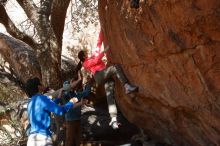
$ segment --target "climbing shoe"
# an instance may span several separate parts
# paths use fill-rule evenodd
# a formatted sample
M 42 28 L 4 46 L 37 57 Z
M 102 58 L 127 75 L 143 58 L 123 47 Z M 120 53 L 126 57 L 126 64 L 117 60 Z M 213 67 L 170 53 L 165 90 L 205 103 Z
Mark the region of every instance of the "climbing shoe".
M 126 94 L 130 94 L 130 93 L 138 91 L 138 87 L 127 83 L 124 85 L 125 91 Z
M 115 130 L 119 128 L 120 123 L 117 122 L 116 117 L 114 117 L 113 119 L 112 117 L 110 124 L 109 122 L 109 126 L 110 126 Z
M 113 121 L 115 122 L 112 122 L 111 127 L 115 130 L 119 128 L 119 123 L 117 121 Z
M 139 8 L 139 4 L 140 0 L 131 0 L 130 3 L 130 8 L 133 8 L 138 9 Z

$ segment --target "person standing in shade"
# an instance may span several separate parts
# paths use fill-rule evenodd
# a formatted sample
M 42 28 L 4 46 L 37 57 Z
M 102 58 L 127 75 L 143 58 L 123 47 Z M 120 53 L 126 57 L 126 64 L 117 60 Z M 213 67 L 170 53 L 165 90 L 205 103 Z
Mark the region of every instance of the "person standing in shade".
M 138 87 L 130 84 L 128 80 L 123 71 L 122 67 L 118 64 L 113 65 L 108 67 L 105 64 L 102 60 L 102 59 L 109 48 L 109 46 L 108 46 L 102 51 L 101 52 L 101 48 L 103 41 L 103 36 L 102 31 L 100 31 L 98 40 L 97 42 L 97 46 L 98 50 L 91 55 L 91 57 L 88 57 L 88 55 L 87 51 L 82 50 L 78 53 L 78 57 L 80 61 L 78 65 L 79 66 L 81 66 L 79 68 L 83 66 L 84 68 L 92 73 L 95 81 L 98 85 L 104 84 L 107 100 L 108 104 L 108 108 L 111 119 L 110 123 L 109 124 L 113 129 L 117 129 L 119 128 L 119 124 L 117 120 L 117 110 L 115 101 L 114 96 L 114 92 L 115 82 L 112 76 L 116 76 L 120 81 L 124 87 L 125 88 L 125 92 L 126 94 L 130 94 L 132 92 L 138 91 Z
M 27 146 L 51 146 L 53 145 L 51 136 L 52 134 L 50 130 L 50 125 L 51 119 L 50 114 L 51 112 L 57 115 L 62 115 L 69 111 L 74 105 L 79 100 L 76 98 L 71 98 L 65 105 L 61 106 L 60 106 L 56 103 L 58 103 L 60 99 L 56 98 L 53 102 L 48 96 L 42 94 L 45 89 L 39 78 L 36 77 L 31 79 L 27 80 L 25 87 L 26 88 L 26 92 L 31 99 L 28 104 L 28 107 L 27 107 L 29 122 L 31 126 L 30 131 L 30 133 L 28 137 Z
M 85 104 L 87 100 L 82 98 L 88 96 L 91 91 L 91 83 L 89 80 L 87 83 L 84 90 L 83 91 L 79 91 L 82 89 L 81 86 L 82 81 L 81 78 L 82 78 L 78 73 L 78 81 L 80 77 L 81 82 L 76 86 L 72 88 L 71 89 L 71 90 L 66 92 L 66 91 L 63 92 L 62 99 L 67 100 L 63 102 L 67 102 L 70 98 L 75 97 L 80 101 L 76 103 L 73 108 L 70 109 L 65 115 L 66 134 L 65 142 L 65 146 L 80 146 L 81 127 L 81 121 L 80 123 L 81 117 L 81 106 Z M 65 81 L 63 85 L 64 90 L 67 85 L 68 87 L 69 82 L 67 81 Z M 81 102 L 80 100 L 81 98 Z

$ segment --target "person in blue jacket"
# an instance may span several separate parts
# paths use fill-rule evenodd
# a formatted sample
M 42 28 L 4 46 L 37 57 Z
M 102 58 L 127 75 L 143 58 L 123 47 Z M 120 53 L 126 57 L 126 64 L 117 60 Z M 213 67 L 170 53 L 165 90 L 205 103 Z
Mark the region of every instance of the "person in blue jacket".
M 61 106 L 60 106 L 56 103 L 58 103 L 60 99 L 58 98 L 53 101 L 47 96 L 42 94 L 42 93 L 45 89 L 39 78 L 35 77 L 28 80 L 27 81 L 25 86 L 26 88 L 26 92 L 31 99 L 28 104 L 28 107 L 27 107 L 29 122 L 31 126 L 30 133 L 28 137 L 27 146 L 51 146 L 53 145 L 51 137 L 52 134 L 50 130 L 50 124 L 51 120 L 50 115 L 51 112 L 57 115 L 62 115 L 69 111 L 74 105 L 78 100 L 77 98 L 71 98 L 65 105 Z
M 68 92 L 64 92 L 64 93 L 62 98 L 67 100 L 67 102 L 70 98 L 75 97 L 79 100 L 74 107 L 68 111 L 65 115 L 66 134 L 65 142 L 65 146 L 79 146 L 80 144 L 81 124 L 80 125 L 81 115 L 81 105 L 82 105 L 86 103 L 86 99 L 83 99 L 81 98 L 86 97 L 87 97 L 91 91 L 91 87 L 92 83 L 91 81 L 88 81 L 83 91 L 80 91 L 81 87 L 79 83 L 78 86 L 74 87 Z M 66 81 L 65 81 L 63 86 L 64 86 L 65 88 L 66 84 L 70 84 Z M 82 99 L 82 100 L 80 102 L 80 99 Z M 78 78 L 80 77 L 79 75 Z

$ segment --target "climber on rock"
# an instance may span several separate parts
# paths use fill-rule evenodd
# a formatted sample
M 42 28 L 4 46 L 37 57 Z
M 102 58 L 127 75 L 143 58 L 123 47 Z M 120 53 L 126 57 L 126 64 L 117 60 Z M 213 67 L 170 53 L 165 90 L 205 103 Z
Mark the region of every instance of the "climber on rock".
M 117 110 L 115 101 L 114 96 L 114 92 L 115 82 L 112 76 L 116 76 L 120 81 L 124 87 L 125 89 L 125 93 L 128 94 L 138 91 L 138 87 L 130 84 L 123 71 L 123 70 L 119 64 L 111 65 L 113 66 L 106 67 L 106 65 L 102 60 L 106 52 L 111 47 L 107 46 L 103 51 L 101 51 L 101 47 L 103 42 L 103 36 L 102 31 L 100 31 L 98 39 L 97 46 L 98 50 L 95 53 L 97 54 L 92 54 L 89 58 L 87 53 L 88 52 L 83 50 L 78 53 L 78 57 L 80 61 L 78 65 L 78 66 L 82 66 L 87 70 L 93 74 L 94 79 L 98 85 L 104 84 L 107 100 L 109 113 L 111 118 L 111 122 L 109 124 L 113 129 L 117 129 L 119 128 L 119 124 L 117 120 Z

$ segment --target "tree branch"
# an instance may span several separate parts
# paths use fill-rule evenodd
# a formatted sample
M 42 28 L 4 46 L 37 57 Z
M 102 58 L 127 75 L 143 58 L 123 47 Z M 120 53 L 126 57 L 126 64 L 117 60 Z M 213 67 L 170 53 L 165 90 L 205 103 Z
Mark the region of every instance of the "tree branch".
M 32 22 L 34 25 L 39 25 L 39 21 L 38 23 L 39 17 L 38 8 L 33 1 L 34 0 L 17 0 L 17 1 L 21 7 L 22 7 L 25 12 L 27 16 Z
M 70 0 L 54 0 L 53 2 L 51 14 L 51 24 L 57 39 L 59 47 L 61 48 L 62 46 L 62 40 L 64 28 L 66 15 L 67 10 L 70 3 Z
M 11 20 L 8 15 L 3 5 L 1 3 L 0 6 L 0 23 L 2 23 L 5 27 L 8 33 L 12 36 L 26 43 L 32 47 L 33 48 L 35 48 L 37 45 L 37 43 L 29 36 L 23 32 L 20 31 Z
M 48 36 L 49 37 L 53 36 L 52 32 L 50 30 L 51 27 L 49 22 L 49 18 L 51 11 L 51 7 L 53 0 L 40 0 L 40 7 L 37 7 L 33 1 L 34 0 L 17 0 L 17 1 L 23 9 L 25 12 L 27 16 L 31 21 L 34 25 L 36 29 L 40 39 L 42 45 L 43 43 L 44 45 L 45 41 L 49 40 Z
M 40 12 L 39 13 L 44 16 L 45 16 L 48 20 L 51 13 L 51 9 L 53 1 L 54 0 L 41 0 L 40 3 Z
M 54 0 L 40 0 L 39 18 L 40 26 L 41 26 L 39 30 L 39 32 L 42 34 L 40 35 L 45 34 L 42 36 L 45 36 L 41 38 L 43 42 L 44 41 L 46 41 L 43 39 L 48 39 L 46 38 L 51 36 L 49 35 L 53 35 L 49 33 L 54 33 L 48 28 L 51 28 L 49 21 L 49 17 L 51 13 L 51 8 L 53 1 Z

